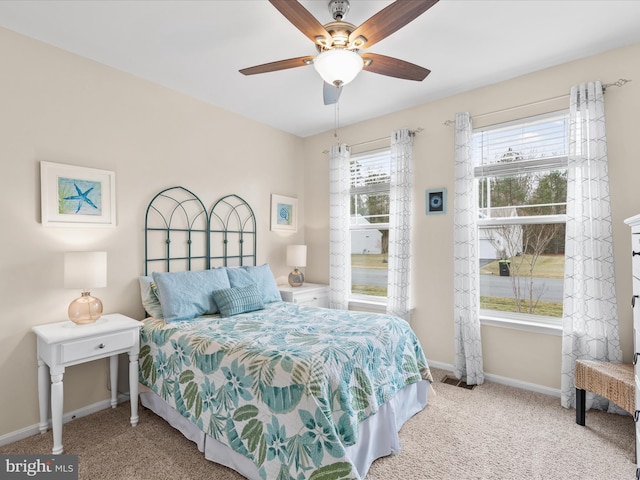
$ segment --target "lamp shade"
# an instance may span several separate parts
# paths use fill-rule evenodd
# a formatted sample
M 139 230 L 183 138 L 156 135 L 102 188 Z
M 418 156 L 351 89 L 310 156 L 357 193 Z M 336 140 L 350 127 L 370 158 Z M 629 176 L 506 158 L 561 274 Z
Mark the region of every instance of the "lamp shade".
M 88 289 L 95 288 L 103 288 L 107 286 L 107 256 L 106 252 L 69 252 L 64 254 L 64 288 L 71 288 Z
M 334 49 L 323 51 L 314 59 L 314 67 L 326 83 L 337 86 L 346 85 L 354 79 L 363 68 L 364 64 L 362 57 L 354 51 L 341 48 L 334 48 Z
M 307 245 L 288 245 L 287 248 L 287 265 L 295 267 L 306 267 Z

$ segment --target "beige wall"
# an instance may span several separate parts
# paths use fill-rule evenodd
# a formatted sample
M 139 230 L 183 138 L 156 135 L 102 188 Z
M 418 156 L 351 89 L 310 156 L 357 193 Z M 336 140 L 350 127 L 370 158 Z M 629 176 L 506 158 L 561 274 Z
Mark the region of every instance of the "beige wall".
M 195 192 L 208 207 L 218 198 L 231 192 L 243 196 L 254 209 L 258 220 L 258 262 L 270 262 L 277 276 L 286 276 L 284 244 L 303 241 L 303 230 L 288 237 L 269 231 L 270 193 L 297 196 L 304 208 L 302 185 L 302 140 L 298 138 L 107 67 L 4 30 L 0 29 L 0 160 L 2 171 L 0 222 L 0 380 L 0 436 L 38 423 L 35 337 L 30 328 L 34 325 L 65 320 L 68 303 L 80 293 L 62 288 L 63 252 L 77 250 L 104 250 L 108 252 L 108 287 L 92 292 L 102 299 L 107 313 L 116 312 L 142 319 L 137 278 L 143 271 L 143 225 L 146 206 L 154 194 L 165 187 L 181 185 Z M 111 170 L 116 173 L 117 227 L 112 229 L 46 228 L 40 224 L 39 160 Z M 107 360 L 71 367 L 65 374 L 65 413 L 107 399 Z
M 269 262 L 278 277 L 285 277 L 284 245 L 305 241 L 309 247 L 307 281 L 328 281 L 328 158 L 324 152 L 334 141 L 333 132 L 302 139 L 245 119 L 129 75 L 0 29 L 0 163 L 3 169 L 0 252 L 0 382 L 4 387 L 0 402 L 0 437 L 38 423 L 35 346 L 31 326 L 66 319 L 66 306 L 78 293 L 62 289 L 62 253 L 71 250 L 107 250 L 109 258 L 108 287 L 94 293 L 103 300 L 106 312 L 120 312 L 140 319 L 142 315 L 136 278 L 143 270 L 143 216 L 148 201 L 162 188 L 181 184 L 198 194 L 207 205 L 224 194 L 238 193 L 252 205 L 258 218 L 258 262 Z M 416 299 L 414 325 L 430 360 L 453 363 L 452 291 L 452 202 L 450 193 L 447 216 L 424 216 L 424 189 L 444 187 L 453 192 L 453 130 L 442 124 L 460 110 L 477 115 L 565 94 L 573 83 L 597 79 L 610 83 L 622 77 L 636 79 L 625 87 L 607 92 L 606 106 L 621 334 L 625 362 L 632 357 L 630 296 L 629 233 L 623 219 L 640 212 L 640 202 L 633 173 L 640 101 L 640 45 L 636 45 L 340 129 L 341 140 L 353 144 L 387 136 L 391 130 L 403 127 L 424 128 L 415 141 L 414 295 Z M 118 226 L 113 229 L 81 229 L 43 228 L 40 223 L 39 160 L 112 170 L 116 173 Z M 482 330 L 486 372 L 554 388 L 559 387 L 560 338 L 485 325 Z M 65 411 L 75 410 L 108 398 L 106 360 L 70 368 L 65 375 Z M 284 237 L 269 231 L 269 196 L 272 192 L 299 197 L 304 229 Z M 477 126 L 559 108 L 552 102 L 474 121 Z
M 527 108 L 511 109 L 517 106 L 566 95 L 573 84 L 595 80 L 610 83 L 622 78 L 635 80 L 621 88 L 609 88 L 605 99 L 615 248 L 615 262 L 623 360 L 630 363 L 632 356 L 632 324 L 630 304 L 630 232 L 623 219 L 640 212 L 640 199 L 635 172 L 638 168 L 637 141 L 640 132 L 638 118 L 640 102 L 640 44 L 545 70 L 488 87 L 453 96 L 338 130 L 340 140 L 348 145 L 388 136 L 392 130 L 404 127 L 425 129 L 416 136 L 414 144 L 415 184 L 413 287 L 415 306 L 413 325 L 430 360 L 453 364 L 453 280 L 452 269 L 453 245 L 453 128 L 442 125 L 447 120 L 453 120 L 455 112 L 468 111 L 475 117 L 473 126 L 481 126 L 568 107 L 568 98 L 546 102 Z M 485 372 L 552 388 L 560 387 L 561 337 L 491 326 L 482 326 Z M 328 280 L 328 157 L 322 152 L 334 143 L 333 131 L 305 139 L 306 159 L 305 169 L 306 235 L 309 252 L 307 276 L 318 281 Z M 448 188 L 448 214 L 440 216 L 425 216 L 424 190 L 439 187 Z M 509 110 L 499 115 L 480 115 L 504 109 Z

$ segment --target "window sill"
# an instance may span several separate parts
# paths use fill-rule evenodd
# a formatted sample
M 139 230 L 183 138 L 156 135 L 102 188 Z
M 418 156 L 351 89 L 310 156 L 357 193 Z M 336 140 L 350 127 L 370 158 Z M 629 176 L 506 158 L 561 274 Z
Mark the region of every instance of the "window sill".
M 504 317 L 484 312 L 480 314 L 480 321 L 481 325 L 485 325 L 520 330 L 535 333 L 556 336 L 562 336 L 562 326 L 559 319 L 551 319 L 546 322 L 533 321 L 526 319 L 526 315 L 522 318 Z M 359 309 L 369 311 L 373 311 L 386 312 L 386 301 L 380 301 L 365 299 L 351 298 L 349 301 L 349 309 Z
M 370 311 L 382 312 L 386 312 L 386 297 L 383 301 L 377 300 L 373 300 L 357 298 L 350 298 L 348 304 L 350 309 L 360 309 Z
M 510 318 L 482 313 L 481 311 L 480 320 L 481 325 L 496 326 L 496 327 L 509 328 L 541 334 L 545 334 L 555 336 L 562 336 L 562 326 L 559 319 L 555 321 L 543 322 L 528 320 L 525 318 Z

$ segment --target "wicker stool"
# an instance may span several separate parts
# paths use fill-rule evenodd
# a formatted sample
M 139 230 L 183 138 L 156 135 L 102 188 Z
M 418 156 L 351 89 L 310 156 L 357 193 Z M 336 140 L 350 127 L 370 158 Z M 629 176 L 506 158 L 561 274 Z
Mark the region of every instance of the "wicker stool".
M 576 423 L 585 426 L 585 411 L 586 391 L 592 392 L 613 402 L 626 411 L 633 415 L 635 411 L 635 399 L 634 368 L 632 364 L 625 364 L 583 360 L 577 360 L 576 365 L 575 377 L 576 397 Z

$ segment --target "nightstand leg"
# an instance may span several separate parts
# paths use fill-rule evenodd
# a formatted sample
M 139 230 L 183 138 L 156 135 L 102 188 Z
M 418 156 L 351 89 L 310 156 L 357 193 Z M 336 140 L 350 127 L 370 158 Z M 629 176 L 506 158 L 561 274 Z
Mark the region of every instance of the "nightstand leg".
M 39 430 L 41 433 L 45 433 L 48 428 L 48 416 L 49 398 L 50 380 L 48 368 L 44 360 L 38 359 L 38 388 L 39 410 L 40 417 Z
M 135 427 L 137 424 L 139 419 L 138 412 L 138 353 L 133 354 L 129 354 L 129 372 L 131 416 L 131 425 Z
M 59 374 L 55 375 L 51 375 L 51 403 L 52 419 L 53 441 L 53 454 L 60 454 L 63 452 L 62 437 L 62 426 L 63 404 L 63 374 Z
M 109 357 L 110 365 L 110 377 L 111 399 L 111 407 L 116 408 L 118 403 L 117 399 L 118 389 L 118 355 L 114 355 Z

